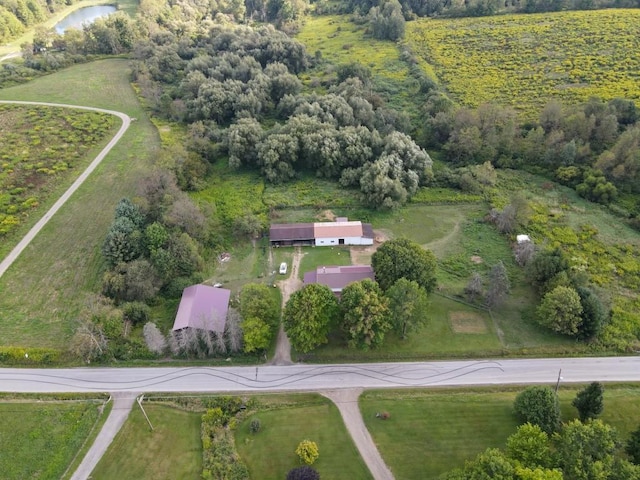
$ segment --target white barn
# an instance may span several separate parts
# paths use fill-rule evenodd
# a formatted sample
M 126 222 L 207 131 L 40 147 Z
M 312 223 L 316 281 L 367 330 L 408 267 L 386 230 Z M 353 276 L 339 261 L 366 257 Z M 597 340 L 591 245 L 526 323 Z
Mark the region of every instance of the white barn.
M 356 245 L 372 245 L 374 240 L 373 231 L 370 224 L 364 224 L 359 221 L 343 221 L 332 222 L 317 222 L 313 224 L 314 232 L 315 246 Z

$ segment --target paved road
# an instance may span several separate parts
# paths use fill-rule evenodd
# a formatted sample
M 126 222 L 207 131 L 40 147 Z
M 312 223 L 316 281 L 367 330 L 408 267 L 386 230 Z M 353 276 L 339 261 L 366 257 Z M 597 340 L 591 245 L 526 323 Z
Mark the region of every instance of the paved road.
M 604 358 L 571 358 L 426 362 L 362 364 L 225 367 L 145 368 L 104 368 L 38 369 L 0 368 L 0 391 L 19 392 L 152 392 L 210 392 L 319 391 L 341 388 L 383 388 L 408 387 L 556 383 L 559 369 L 562 369 L 563 383 L 599 381 L 640 381 L 640 357 L 608 357 Z
M 7 104 L 37 105 L 70 108 L 86 110 L 105 113 L 117 116 L 122 120 L 122 124 L 117 133 L 85 170 L 78 177 L 74 182 L 35 225 L 31 229 L 16 246 L 0 263 L 0 277 L 1 277 L 44 226 L 45 226 L 54 214 L 60 209 L 71 196 L 82 184 L 101 162 L 113 147 L 121 138 L 129 127 L 131 120 L 129 116 L 123 113 L 104 109 L 63 104 L 33 102 L 13 101 L 0 101 L 0 103 Z

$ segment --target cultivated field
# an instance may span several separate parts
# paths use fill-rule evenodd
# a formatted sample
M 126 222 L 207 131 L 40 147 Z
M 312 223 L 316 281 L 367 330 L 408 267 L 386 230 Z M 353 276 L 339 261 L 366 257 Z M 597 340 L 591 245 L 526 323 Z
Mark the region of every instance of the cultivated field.
M 637 74 L 640 64 L 640 10 L 575 11 L 554 13 L 440 20 L 422 19 L 407 23 L 407 42 L 415 54 L 430 63 L 450 94 L 462 104 L 474 107 L 484 102 L 492 101 L 513 106 L 528 115 L 535 115 L 550 98 L 570 104 L 580 103 L 595 95 L 606 100 L 617 97 L 640 100 L 640 78 Z
M 76 66 L 35 80 L 24 85 L 0 90 L 0 99 L 56 102 L 99 107 L 121 111 L 136 119 L 120 142 L 65 206 L 53 218 L 0 280 L 0 324 L 3 345 L 13 345 L 63 348 L 75 327 L 78 313 L 95 292 L 100 291 L 102 262 L 100 248 L 113 217 L 114 207 L 122 197 L 135 195 L 137 181 L 151 166 L 150 158 L 159 144 L 157 134 L 140 105 L 129 83 L 129 71 L 127 60 L 111 59 Z
M 464 465 L 464 461 L 491 447 L 504 448 L 507 437 L 515 432 L 518 423 L 513 412 L 513 402 L 520 389 L 501 387 L 500 391 L 491 389 L 478 389 L 365 392 L 360 399 L 360 406 L 365 422 L 385 461 L 391 468 L 396 478 L 411 480 L 426 480 L 438 478 L 440 474 Z M 617 386 L 605 386 L 604 411 L 600 418 L 618 429 L 621 440 L 625 441 L 640 421 L 640 412 L 637 408 L 640 392 L 639 387 Z M 578 388 L 561 386 L 559 392 L 563 422 L 577 418 L 577 411 L 570 404 L 577 392 Z M 375 417 L 375 412 L 388 411 L 391 417 L 384 422 Z

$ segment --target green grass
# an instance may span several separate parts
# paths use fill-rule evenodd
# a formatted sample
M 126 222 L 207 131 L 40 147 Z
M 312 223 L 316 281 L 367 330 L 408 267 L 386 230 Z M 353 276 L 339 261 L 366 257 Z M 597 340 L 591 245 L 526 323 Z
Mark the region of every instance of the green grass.
M 437 478 L 440 474 L 464 465 L 464 461 L 491 447 L 503 448 L 508 436 L 515 432 L 518 422 L 513 414 L 512 405 L 516 395 L 522 390 L 509 387 L 500 391 L 493 389 L 426 391 L 401 391 L 365 392 L 360 399 L 360 406 L 365 422 L 385 461 L 396 477 L 406 480 L 425 480 Z M 622 441 L 626 441 L 631 430 L 635 429 L 640 421 L 640 412 L 637 407 L 640 396 L 639 386 L 623 387 L 605 386 L 605 408 L 601 418 L 615 427 L 620 432 Z M 570 404 L 577 391 L 576 387 L 563 387 L 559 391 L 564 421 L 576 418 L 577 412 Z M 388 411 L 391 417 L 385 421 L 375 418 L 375 412 Z
M 28 403 L 24 401 L 4 402 L 0 403 L 0 416 L 3 420 L 0 429 L 0 471 L 4 480 L 21 480 L 29 478 L 48 479 L 59 479 L 66 470 L 100 418 L 99 408 L 101 404 L 90 401 Z
M 159 143 L 157 134 L 140 105 L 129 83 L 129 69 L 127 60 L 111 59 L 76 66 L 35 80 L 27 84 L 0 90 L 1 99 L 59 102 L 113 109 L 124 112 L 137 119 L 109 155 L 70 200 L 53 218 L 0 280 L 0 309 L 3 313 L 0 323 L 3 344 L 63 348 L 73 331 L 75 319 L 91 295 L 100 290 L 102 263 L 100 248 L 107 230 L 112 220 L 115 206 L 122 197 L 135 195 L 137 182 L 152 165 L 151 158 Z
M 301 250 L 304 254 L 301 261 L 299 271 L 299 278 L 303 279 L 305 272 L 311 271 L 323 266 L 330 266 L 351 265 L 350 251 L 348 247 L 305 247 Z
M 416 332 L 412 333 L 404 340 L 392 332 L 386 334 L 384 344 L 376 350 L 363 351 L 347 348 L 343 339 L 337 335 L 331 336 L 329 344 L 314 350 L 309 359 L 315 362 L 333 361 L 384 360 L 407 360 L 433 358 L 475 356 L 494 356 L 502 354 L 502 344 L 488 313 L 438 295 L 431 295 L 428 320 L 425 326 Z M 474 333 L 454 332 L 451 317 L 465 313 L 472 315 L 479 330 Z
M 308 401 L 301 405 L 290 404 L 283 408 L 272 407 L 267 411 L 261 411 L 249 417 L 242 422 L 235 433 L 237 450 L 248 467 L 252 478 L 263 480 L 282 480 L 289 470 L 301 464 L 294 452 L 299 442 L 305 439 L 313 440 L 318 444 L 320 455 L 313 467 L 320 473 L 321 477 L 333 480 L 346 480 L 371 479 L 370 475 L 345 428 L 337 408 L 328 400 L 315 395 L 312 401 Z M 257 417 L 261 422 L 262 428 L 260 432 L 254 435 L 249 432 L 250 421 Z
M 122 479 L 123 475 L 128 478 L 156 480 L 191 479 L 199 478 L 202 470 L 202 448 L 200 436 L 200 413 L 188 412 L 166 406 L 145 404 L 145 410 L 155 430 L 151 431 L 139 407 L 135 405 L 127 421 L 120 431 L 92 474 L 94 480 Z

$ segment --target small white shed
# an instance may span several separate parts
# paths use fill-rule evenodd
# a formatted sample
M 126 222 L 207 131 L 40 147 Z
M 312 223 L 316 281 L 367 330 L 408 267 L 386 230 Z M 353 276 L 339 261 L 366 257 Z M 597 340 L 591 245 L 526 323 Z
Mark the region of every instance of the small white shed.
M 525 234 L 520 234 L 516 236 L 516 240 L 518 244 L 527 243 L 527 242 L 531 242 L 531 240 L 529 236 Z

